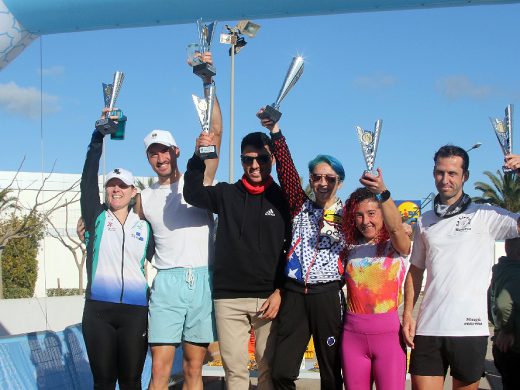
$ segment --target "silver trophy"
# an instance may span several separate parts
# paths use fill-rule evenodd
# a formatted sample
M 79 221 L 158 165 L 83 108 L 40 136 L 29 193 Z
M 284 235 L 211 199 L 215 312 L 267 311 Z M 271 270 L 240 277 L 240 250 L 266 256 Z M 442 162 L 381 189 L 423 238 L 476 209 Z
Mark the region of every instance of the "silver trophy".
M 491 123 L 496 136 L 500 145 L 502 151 L 504 155 L 511 154 L 512 152 L 513 130 L 513 105 L 509 104 L 505 110 L 505 118 L 501 120 L 497 118 L 490 118 Z M 514 171 L 504 166 L 502 168 L 505 173 Z
M 259 116 L 262 119 L 269 119 L 274 122 L 278 122 L 282 114 L 279 110 L 280 105 L 282 101 L 288 93 L 293 87 L 299 79 L 302 74 L 304 70 L 304 60 L 302 56 L 295 56 L 288 70 L 283 84 L 280 90 L 277 98 L 275 102 L 271 105 L 267 105 L 264 110 Z
M 126 118 L 120 109 L 114 110 L 119 93 L 121 89 L 124 78 L 124 72 L 116 71 L 114 75 L 114 79 L 112 84 L 108 84 L 102 83 L 103 91 L 103 95 L 105 106 L 109 108 L 110 110 L 104 119 L 100 119 L 95 123 L 96 130 L 105 135 L 110 134 L 112 139 L 123 140 L 124 136 Z M 109 118 L 115 116 L 119 118 L 116 121 Z
M 376 156 L 380 134 L 382 126 L 382 120 L 380 119 L 376 121 L 373 132 L 362 128 L 356 125 L 356 129 L 359 141 L 361 145 L 362 151 L 366 164 L 367 170 L 365 171 L 377 175 L 374 171 L 374 164 Z
M 215 76 L 216 74 L 216 69 L 212 64 L 206 63 L 201 60 L 201 54 L 211 50 L 211 44 L 217 23 L 217 20 L 207 25 L 203 24 L 202 18 L 196 21 L 198 30 L 199 42 L 198 44 L 192 44 L 188 45 L 188 64 L 193 67 L 193 73 L 204 79 Z
M 215 95 L 215 87 L 212 83 L 208 89 L 207 97 L 201 98 L 195 95 L 192 95 L 193 100 L 199 119 L 202 129 L 203 133 L 209 134 L 211 125 L 212 117 Z M 198 153 L 202 160 L 209 159 L 214 159 L 218 157 L 215 145 L 211 145 L 207 146 L 200 146 Z

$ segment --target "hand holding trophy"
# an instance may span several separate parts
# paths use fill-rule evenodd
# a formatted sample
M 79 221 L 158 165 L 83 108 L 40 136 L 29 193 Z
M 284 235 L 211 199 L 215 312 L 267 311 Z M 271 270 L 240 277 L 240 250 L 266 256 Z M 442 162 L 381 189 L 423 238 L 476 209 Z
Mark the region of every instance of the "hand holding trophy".
M 267 105 L 262 113 L 258 115 L 260 119 L 269 119 L 275 123 L 278 122 L 282 114 L 279 110 L 280 105 L 282 101 L 299 79 L 303 72 L 304 68 L 304 60 L 302 56 L 295 56 L 288 70 L 283 84 L 280 90 L 277 98 L 275 102 L 271 105 Z
M 380 119 L 376 121 L 373 132 L 362 128 L 360 126 L 356 126 L 356 129 L 359 141 L 361 145 L 362 151 L 366 164 L 366 171 L 376 176 L 378 175 L 377 171 L 374 172 L 374 164 L 377 151 L 380 134 L 382 127 L 382 120 Z
M 491 123 L 496 136 L 502 151 L 505 156 L 512 154 L 513 128 L 513 105 L 509 104 L 505 110 L 505 118 L 501 120 L 497 118 L 490 118 Z M 513 170 L 505 166 L 501 167 L 505 173 L 513 172 Z
M 216 70 L 212 63 L 203 61 L 205 54 L 209 52 L 213 35 L 217 22 L 215 21 L 208 25 L 204 25 L 201 18 L 197 22 L 199 37 L 199 44 L 190 44 L 188 47 L 188 64 L 193 67 L 193 73 L 202 78 L 204 84 L 205 96 L 201 98 L 195 95 L 191 95 L 193 100 L 203 133 L 210 134 L 214 102 L 215 102 L 215 86 L 211 78 L 216 75 Z M 213 159 L 218 158 L 215 144 L 207 146 L 198 146 L 198 155 L 203 159 Z
M 203 24 L 202 19 L 196 21 L 198 29 L 199 43 L 197 44 L 191 43 L 187 48 L 188 54 L 188 64 L 193 67 L 193 73 L 202 78 L 203 79 L 207 79 L 216 75 L 216 70 L 212 63 L 202 62 L 202 54 L 211 51 L 211 43 L 217 22 L 215 21 L 207 25 Z
M 193 100 L 199 119 L 203 134 L 204 133 L 209 134 L 210 132 L 213 109 L 215 96 L 215 87 L 212 82 L 208 87 L 208 92 L 206 97 L 202 98 L 195 95 L 192 95 Z M 211 159 L 218 158 L 215 145 L 210 145 L 208 146 L 200 146 L 198 152 L 201 159 Z
M 105 105 L 109 110 L 105 116 L 105 117 L 96 121 L 95 126 L 96 130 L 105 135 L 111 134 L 111 139 L 120 140 L 124 140 L 125 130 L 125 126 L 127 118 L 123 114 L 121 110 L 115 109 L 115 105 L 124 79 L 124 72 L 116 71 L 114 75 L 114 79 L 112 84 L 108 84 L 102 83 L 103 89 L 103 94 Z M 115 117 L 118 119 L 111 119 Z

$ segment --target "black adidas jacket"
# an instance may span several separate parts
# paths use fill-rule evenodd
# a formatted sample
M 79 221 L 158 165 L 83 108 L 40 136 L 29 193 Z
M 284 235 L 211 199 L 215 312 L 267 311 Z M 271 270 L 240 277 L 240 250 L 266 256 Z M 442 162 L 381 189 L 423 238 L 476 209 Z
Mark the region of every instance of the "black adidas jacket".
M 195 154 L 188 162 L 183 193 L 185 200 L 193 206 L 206 209 L 218 215 L 218 221 L 215 246 L 215 261 L 213 267 L 213 295 L 214 299 L 225 298 L 266 298 L 283 285 L 283 270 L 285 262 L 286 247 L 290 241 L 290 215 L 286 201 L 278 184 L 274 183 L 262 194 L 254 195 L 247 192 L 240 180 L 233 184 L 219 183 L 214 186 L 203 186 L 205 163 Z

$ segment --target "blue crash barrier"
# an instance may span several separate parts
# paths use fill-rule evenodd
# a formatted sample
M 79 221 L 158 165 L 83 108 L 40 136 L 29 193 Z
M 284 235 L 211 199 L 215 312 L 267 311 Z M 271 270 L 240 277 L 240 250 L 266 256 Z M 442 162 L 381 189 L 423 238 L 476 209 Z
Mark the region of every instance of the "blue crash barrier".
M 0 337 L 0 389 L 7 390 L 31 389 L 40 390 L 56 390 L 60 389 L 89 390 L 93 388 L 93 382 L 80 323 L 66 328 L 59 332 L 48 331 L 36 332 L 14 336 Z M 151 373 L 151 355 L 148 351 L 142 375 L 142 382 L 143 388 L 147 388 Z M 172 376 L 182 375 L 182 351 L 180 347 L 177 351 L 172 371 Z

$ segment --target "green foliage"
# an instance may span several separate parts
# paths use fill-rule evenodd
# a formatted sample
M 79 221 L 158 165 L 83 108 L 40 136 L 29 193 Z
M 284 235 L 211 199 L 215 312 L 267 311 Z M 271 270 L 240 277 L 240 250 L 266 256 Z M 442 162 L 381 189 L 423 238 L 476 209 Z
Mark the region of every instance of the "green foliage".
M 497 170 L 496 175 L 488 171 L 483 172 L 492 183 L 476 182 L 474 185 L 476 190 L 481 191 L 482 195 L 478 197 L 474 197 L 473 201 L 477 203 L 487 203 L 498 206 L 513 212 L 520 212 L 520 177 L 513 173 L 509 173 L 503 174 L 501 171 Z
M 148 177 L 147 181 L 148 182 L 144 183 L 139 179 L 138 180 L 137 178 L 135 183 L 137 188 L 141 189 L 139 190 L 143 190 L 148 187 L 149 187 L 157 181 L 158 180 L 154 177 Z
M 10 239 L 1 254 L 2 258 L 2 268 L 4 287 L 4 298 L 24 298 L 33 296 L 38 270 L 37 257 L 39 242 L 44 237 L 44 223 L 39 215 L 32 215 L 28 221 L 27 235 Z M 12 214 L 10 217 L 0 222 L 0 235 L 4 232 L 14 227 L 19 226 L 22 222 L 22 217 Z
M 79 289 L 77 288 L 50 288 L 48 289 L 47 290 L 47 295 L 48 297 L 59 296 L 73 296 L 80 295 Z

